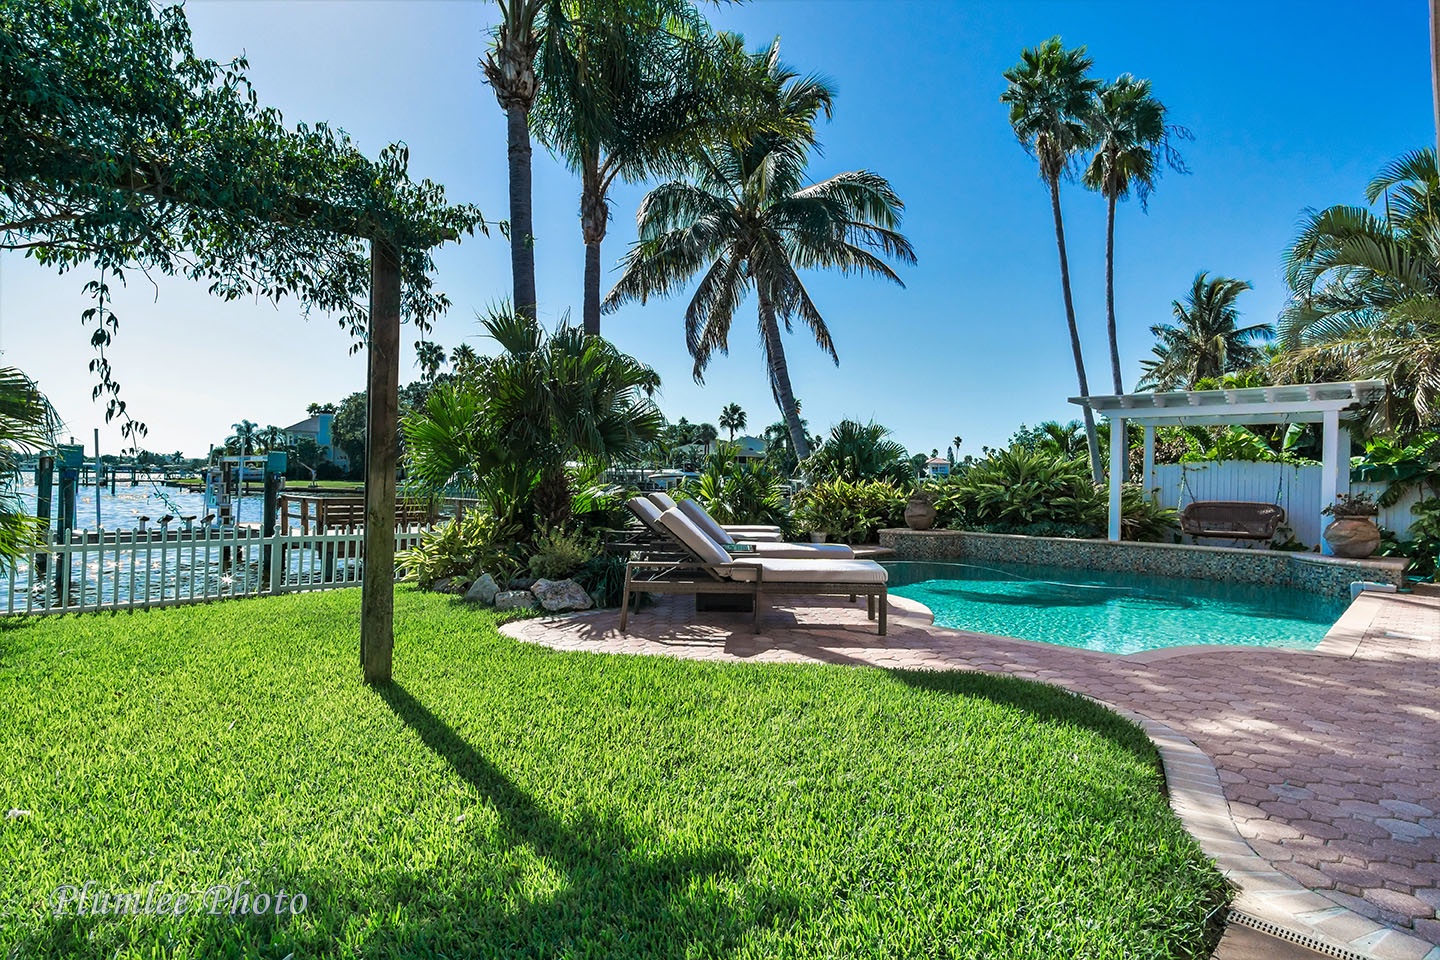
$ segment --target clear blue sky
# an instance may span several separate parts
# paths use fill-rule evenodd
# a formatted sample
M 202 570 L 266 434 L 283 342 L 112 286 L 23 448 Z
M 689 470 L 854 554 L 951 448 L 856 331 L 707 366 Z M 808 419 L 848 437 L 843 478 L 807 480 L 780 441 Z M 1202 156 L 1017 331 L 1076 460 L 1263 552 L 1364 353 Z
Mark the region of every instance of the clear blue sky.
M 834 119 L 820 130 L 825 152 L 811 164 L 815 178 L 862 166 L 888 176 L 908 206 L 904 227 L 920 256 L 901 289 L 877 280 L 815 275 L 807 281 L 834 334 L 842 362 L 837 370 L 799 331 L 785 343 L 797 392 L 814 429 L 847 417 L 880 420 L 913 450 L 942 449 L 958 433 L 967 453 L 1002 442 L 1020 422 L 1071 417 L 1074 374 L 1067 343 L 1047 196 L 1031 161 L 1014 141 L 998 97 L 1021 48 L 1059 33 L 1068 44 L 1087 44 L 1102 78 L 1128 72 L 1153 79 L 1156 93 L 1196 138 L 1183 149 L 1193 174 L 1164 178 L 1145 215 L 1132 203 L 1121 208 L 1117 234 L 1117 303 L 1128 386 L 1152 343 L 1148 332 L 1201 269 L 1247 279 L 1256 287 L 1240 301 L 1248 320 L 1272 320 L 1285 299 L 1279 257 L 1305 207 L 1359 201 L 1365 181 L 1388 159 L 1433 140 L 1425 3 L 1156 3 L 881 0 L 762 0 L 712 13 L 712 20 L 759 45 L 779 35 L 787 62 L 829 76 L 840 90 Z M 393 139 L 410 144 L 413 173 L 443 183 L 454 200 L 474 202 L 494 221 L 507 216 L 503 118 L 476 65 L 495 9 L 489 2 L 201 0 L 187 6 L 200 54 L 223 59 L 245 52 L 262 102 L 280 107 L 290 122 L 325 120 L 350 132 L 371 155 Z M 133 413 L 150 424 L 149 448 L 200 454 L 242 417 L 283 426 L 301 418 L 308 401 L 338 399 L 363 385 L 364 356 L 347 356 L 348 338 L 328 317 L 304 318 L 295 304 L 220 304 L 195 285 L 133 276 L 117 307 L 122 326 L 112 357 Z M 39 379 L 77 435 L 88 441 L 103 412 L 90 398 L 88 331 L 80 325 L 84 272 L 57 277 L 9 253 L 0 258 L 0 345 L 4 359 Z M 726 402 L 743 404 L 754 430 L 778 419 L 763 373 L 750 301 L 737 318 L 731 356 L 716 359 L 703 389 L 690 380 L 677 297 L 605 317 L 604 334 L 661 371 L 666 414 L 713 422 Z M 542 318 L 579 315 L 583 261 L 575 179 L 537 147 L 535 169 L 537 264 Z M 1063 192 L 1077 307 L 1093 383 L 1108 384 L 1103 305 L 1103 202 L 1074 185 Z M 444 250 L 437 281 L 456 303 L 434 334 L 447 348 L 466 338 L 481 350 L 473 313 L 509 292 L 508 254 L 498 234 Z M 633 215 L 643 187 L 616 189 L 604 261 L 610 269 L 634 236 Z M 407 329 L 404 380 L 415 377 Z M 101 434 L 108 451 L 119 448 L 118 429 Z

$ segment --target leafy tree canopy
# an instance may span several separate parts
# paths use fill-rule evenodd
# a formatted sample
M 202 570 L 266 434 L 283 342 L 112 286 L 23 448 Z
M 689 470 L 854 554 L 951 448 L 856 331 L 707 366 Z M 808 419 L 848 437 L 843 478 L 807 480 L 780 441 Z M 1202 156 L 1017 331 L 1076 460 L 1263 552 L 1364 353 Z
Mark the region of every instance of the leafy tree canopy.
M 307 307 L 333 314 L 359 338 L 368 325 L 369 239 L 398 247 L 403 284 L 403 314 L 424 329 L 449 303 L 431 284 L 431 246 L 486 226 L 472 206 L 447 204 L 441 186 L 409 179 L 407 147 L 391 144 L 372 162 L 343 133 L 324 124 L 287 126 L 277 110 L 260 106 L 241 59 L 223 63 L 196 56 L 181 6 L 157 7 L 147 0 L 0 0 L 0 249 L 19 250 L 62 273 L 85 265 L 99 270 L 83 289 L 95 302 L 82 318 L 93 327 L 95 397 L 107 396 L 106 420 L 120 415 L 127 438 L 144 436 L 144 425 L 129 418 L 105 351 L 119 325 L 110 305 L 110 283 L 136 270 L 208 281 L 211 294 L 225 298 L 294 296 Z

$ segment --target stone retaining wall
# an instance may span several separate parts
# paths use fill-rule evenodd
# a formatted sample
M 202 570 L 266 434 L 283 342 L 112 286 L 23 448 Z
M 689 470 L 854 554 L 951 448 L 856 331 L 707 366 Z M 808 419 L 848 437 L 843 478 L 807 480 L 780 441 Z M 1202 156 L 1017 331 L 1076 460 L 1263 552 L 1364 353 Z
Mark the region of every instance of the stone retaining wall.
M 1306 553 L 1238 548 L 1035 537 L 946 530 L 915 531 L 901 528 L 880 530 L 880 545 L 894 549 L 898 560 L 1017 563 L 1287 586 L 1327 596 L 1348 599 L 1352 581 L 1370 581 L 1404 586 L 1405 560 L 1396 558 L 1351 560 Z

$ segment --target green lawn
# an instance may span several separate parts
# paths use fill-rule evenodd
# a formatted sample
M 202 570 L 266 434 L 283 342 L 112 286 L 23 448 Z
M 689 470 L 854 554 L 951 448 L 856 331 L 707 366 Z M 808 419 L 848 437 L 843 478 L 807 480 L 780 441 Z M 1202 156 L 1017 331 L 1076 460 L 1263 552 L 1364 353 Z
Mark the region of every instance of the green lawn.
M 402 590 L 397 600 L 397 683 L 377 691 L 358 682 L 358 590 L 158 611 L 0 623 L 0 808 L 30 811 L 0 823 L 0 957 L 623 957 L 860 957 L 1135 958 L 1204 956 L 1223 883 L 1164 804 L 1156 754 L 1137 728 L 1087 702 L 1046 686 L 970 674 L 911 674 L 839 667 L 705 664 L 667 659 L 561 654 L 501 638 L 492 615 L 443 597 Z M 111 891 L 186 891 L 248 881 L 252 892 L 304 893 L 309 908 L 296 916 L 53 916 L 52 890 L 89 881 Z

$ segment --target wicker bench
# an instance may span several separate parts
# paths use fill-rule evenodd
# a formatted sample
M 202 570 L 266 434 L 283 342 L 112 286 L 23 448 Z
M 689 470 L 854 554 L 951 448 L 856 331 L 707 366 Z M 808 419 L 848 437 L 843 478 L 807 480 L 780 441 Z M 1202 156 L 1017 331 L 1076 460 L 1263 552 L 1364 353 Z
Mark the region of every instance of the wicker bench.
M 1285 510 L 1276 504 L 1239 501 L 1195 501 L 1186 506 L 1180 514 L 1181 531 L 1193 538 L 1267 541 L 1273 539 L 1279 527 L 1285 520 Z

